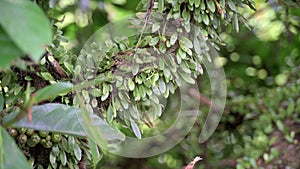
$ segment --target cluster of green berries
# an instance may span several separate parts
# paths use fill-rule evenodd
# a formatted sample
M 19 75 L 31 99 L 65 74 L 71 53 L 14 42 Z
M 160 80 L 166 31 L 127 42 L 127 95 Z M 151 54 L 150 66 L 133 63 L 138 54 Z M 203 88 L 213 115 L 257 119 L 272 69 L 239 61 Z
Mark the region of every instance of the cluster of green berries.
M 17 129 L 11 128 L 12 129 L 8 129 L 8 131 L 11 136 L 15 138 L 18 144 L 23 147 L 27 146 L 30 147 L 34 147 L 38 144 L 40 144 L 45 148 L 51 148 L 53 144 L 56 144 L 60 142 L 62 138 L 62 135 L 60 134 L 55 133 L 51 133 L 47 131 L 36 131 L 32 129 L 26 128 L 21 128 Z

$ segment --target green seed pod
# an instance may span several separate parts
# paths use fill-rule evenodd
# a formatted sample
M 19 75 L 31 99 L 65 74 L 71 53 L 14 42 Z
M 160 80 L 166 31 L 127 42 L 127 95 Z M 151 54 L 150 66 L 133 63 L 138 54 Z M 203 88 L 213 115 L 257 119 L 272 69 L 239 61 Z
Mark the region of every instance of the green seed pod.
M 39 133 L 40 137 L 44 137 L 43 138 L 48 136 L 49 134 L 49 132 L 48 131 L 44 131 L 43 130 L 39 131 Z
M 59 143 L 61 140 L 61 135 L 57 133 L 52 133 L 52 142 L 55 143 Z
M 18 129 L 19 133 L 24 134 L 26 133 L 27 129 L 28 128 L 20 128 Z
M 38 144 L 41 140 L 40 136 L 37 134 L 35 134 L 31 136 L 31 140 L 34 141 L 35 144 Z
M 30 147 L 35 147 L 37 143 L 35 143 L 35 141 L 31 138 L 29 138 L 27 142 L 27 145 Z
M 27 129 L 26 134 L 28 136 L 32 136 L 34 134 L 34 130 L 32 129 Z
M 27 141 L 27 136 L 24 134 L 20 134 L 18 137 L 18 142 L 21 144 L 25 144 Z
M 13 137 L 17 137 L 18 135 L 18 131 L 15 129 L 9 129 L 8 131 L 11 136 Z

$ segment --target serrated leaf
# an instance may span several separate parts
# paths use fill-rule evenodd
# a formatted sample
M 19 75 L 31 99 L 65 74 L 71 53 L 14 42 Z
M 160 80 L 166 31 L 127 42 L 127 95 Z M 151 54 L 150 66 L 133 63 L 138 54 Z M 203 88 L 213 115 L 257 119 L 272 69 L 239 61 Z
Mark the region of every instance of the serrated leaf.
M 59 82 L 52 85 L 47 86 L 41 89 L 36 92 L 35 101 L 36 103 L 52 98 L 59 96 L 57 95 L 65 94 L 72 91 L 74 85 L 68 82 Z
M 130 121 L 131 127 L 134 133 L 137 138 L 141 139 L 141 132 L 138 126 L 132 118 L 130 118 Z
M 44 52 L 45 46 L 51 43 L 52 32 L 49 20 L 41 9 L 37 5 L 30 1 L 22 1 L 0 0 L 0 23 L 2 27 L 9 36 L 21 50 L 25 53 L 35 61 L 37 62 L 40 58 Z
M 82 110 L 78 108 L 66 105 L 54 103 L 43 104 L 45 105 L 32 106 L 32 122 L 29 122 L 26 117 L 17 122 L 11 125 L 13 127 L 20 128 L 22 127 L 27 128 L 31 128 L 37 130 L 42 130 L 61 133 L 82 137 L 87 137 L 86 129 L 81 124 L 83 123 Z M 91 114 L 90 117 L 94 123 L 94 124 L 100 131 L 104 138 L 109 141 L 120 140 L 124 140 L 125 138 L 123 134 L 109 126 L 106 122 L 95 114 Z M 4 124 L 16 116 L 20 112 L 13 112 L 3 118 L 3 124 Z

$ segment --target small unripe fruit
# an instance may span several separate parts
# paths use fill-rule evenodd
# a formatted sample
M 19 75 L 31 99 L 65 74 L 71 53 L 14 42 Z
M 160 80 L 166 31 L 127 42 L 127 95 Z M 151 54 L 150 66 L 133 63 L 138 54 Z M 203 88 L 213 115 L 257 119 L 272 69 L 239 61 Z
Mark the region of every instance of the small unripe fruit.
M 31 136 L 31 140 L 34 141 L 35 144 L 38 144 L 41 140 L 40 136 L 37 134 L 35 134 Z
M 49 135 L 45 138 L 46 140 L 47 141 L 51 141 L 51 135 Z
M 40 137 L 44 137 L 43 138 L 48 136 L 49 134 L 49 132 L 48 131 L 44 131 L 43 130 L 39 131 L 39 133 Z
M 28 138 L 27 145 L 30 147 L 35 147 L 36 145 L 35 141 L 31 140 L 33 139 L 31 137 L 29 140 Z
M 24 134 L 20 134 L 18 137 L 18 142 L 21 144 L 25 144 L 27 141 L 27 136 Z
M 46 144 L 47 140 L 46 142 L 46 139 L 41 139 L 40 142 L 42 145 Z
M 27 129 L 28 128 L 20 128 L 18 129 L 19 133 L 24 134 L 26 133 Z
M 61 140 L 61 135 L 56 133 L 53 133 L 52 136 L 52 142 L 55 143 L 59 143 Z
M 51 148 L 52 146 L 52 142 L 50 141 L 46 141 L 46 143 L 42 146 L 45 148 Z
M 11 136 L 13 137 L 17 137 L 18 135 L 18 131 L 15 129 L 9 129 L 8 131 Z
M 26 134 L 28 136 L 32 136 L 34 134 L 34 130 L 32 129 L 27 129 Z

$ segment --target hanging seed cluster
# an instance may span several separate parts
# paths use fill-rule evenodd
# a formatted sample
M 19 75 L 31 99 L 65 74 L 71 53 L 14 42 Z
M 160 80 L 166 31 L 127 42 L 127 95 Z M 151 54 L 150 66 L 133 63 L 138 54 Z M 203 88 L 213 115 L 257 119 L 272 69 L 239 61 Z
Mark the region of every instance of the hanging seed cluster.
M 160 97 L 167 97 L 175 92 L 176 88 L 180 86 L 184 83 L 195 84 L 195 80 L 198 75 L 203 73 L 203 59 L 211 60 L 209 53 L 210 47 L 217 48 L 216 44 L 221 42 L 219 33 L 225 25 L 233 25 L 238 32 L 239 12 L 239 8 L 247 5 L 253 8 L 253 2 L 250 0 L 227 1 L 223 0 L 176 0 L 178 1 L 168 0 L 149 1 L 143 0 L 140 5 L 146 12 L 138 14 L 138 17 L 130 20 L 131 28 L 136 29 L 139 33 L 136 39 L 129 38 L 125 36 L 105 37 L 98 41 L 90 41 L 80 53 L 77 63 L 74 67 L 74 76 L 75 82 L 81 83 L 81 82 L 94 80 L 94 84 L 87 87 L 81 93 L 85 101 L 86 106 L 90 112 L 98 112 L 110 122 L 115 118 L 121 119 L 126 125 L 131 127 L 136 136 L 140 137 L 140 132 L 135 121 L 151 121 L 151 119 L 161 116 L 163 107 L 159 100 Z M 79 105 L 79 100 L 75 97 L 73 101 L 74 105 Z M 134 44 L 130 43 L 133 41 L 137 42 Z

